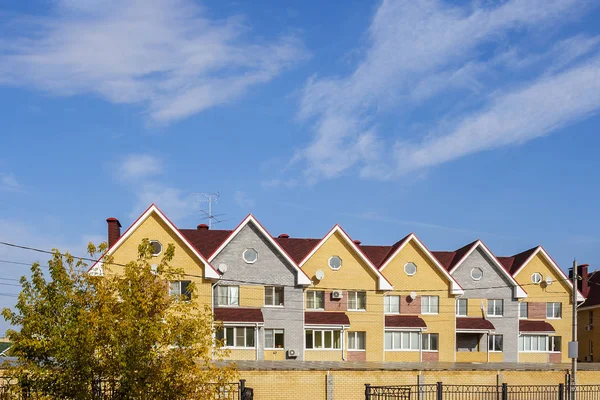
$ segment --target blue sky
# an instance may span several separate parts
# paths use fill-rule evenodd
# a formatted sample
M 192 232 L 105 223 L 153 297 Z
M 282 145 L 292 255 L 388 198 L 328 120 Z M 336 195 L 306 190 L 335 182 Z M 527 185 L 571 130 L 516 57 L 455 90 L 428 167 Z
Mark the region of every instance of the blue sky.
M 221 192 L 216 212 L 226 214 L 220 228 L 232 228 L 250 211 L 273 233 L 318 238 L 337 222 L 364 244 L 391 244 L 413 230 L 433 250 L 453 250 L 479 237 L 498 255 L 511 255 L 541 243 L 565 269 L 574 257 L 595 267 L 600 263 L 598 202 L 600 79 L 600 9 L 595 1 L 556 0 L 447 2 L 430 0 L 377 2 L 349 1 L 342 8 L 331 2 L 148 0 L 141 1 L 9 0 L 0 5 L 0 136 L 0 240 L 44 248 L 60 247 L 81 255 L 87 242 L 105 239 L 107 217 L 114 216 L 127 226 L 153 201 L 182 228 L 203 222 L 197 192 Z M 0 260 L 29 262 L 47 257 L 0 246 Z M 27 267 L 0 262 L 5 278 L 19 277 Z M 3 285 L 0 293 L 17 293 L 19 288 Z M 0 295 L 0 304 L 10 304 L 15 299 Z

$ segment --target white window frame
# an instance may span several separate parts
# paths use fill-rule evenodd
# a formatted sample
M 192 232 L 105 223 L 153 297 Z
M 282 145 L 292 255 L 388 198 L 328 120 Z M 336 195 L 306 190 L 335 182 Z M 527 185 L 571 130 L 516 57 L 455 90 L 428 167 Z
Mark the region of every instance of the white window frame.
M 545 353 L 549 352 L 548 341 L 549 335 L 536 335 L 524 334 L 519 336 L 518 343 L 518 351 L 524 353 Z M 525 344 L 529 341 L 529 350 L 526 350 Z M 544 349 L 540 351 L 540 343 L 544 344 Z M 533 350 L 534 346 L 537 349 Z M 536 343 L 535 346 L 532 344 Z
M 259 253 L 256 249 L 252 248 L 247 248 L 243 251 L 242 256 L 243 261 L 248 264 L 253 264 L 257 262 L 259 257 Z M 248 261 L 245 256 L 247 251 L 251 251 L 250 250 L 254 251 L 256 254 L 256 258 L 252 261 Z
M 528 319 L 528 303 L 524 301 L 519 303 L 519 319 Z M 524 317 L 522 314 L 522 308 L 524 304 L 526 310 L 526 314 Z
M 384 330 L 384 350 L 387 351 L 413 352 L 421 350 L 421 338 L 420 332 L 416 331 Z M 391 337 L 390 338 L 391 347 L 389 349 L 387 337 Z M 416 342 L 416 348 L 412 345 Z M 406 343 L 407 341 L 409 346 L 405 346 Z M 406 341 L 405 338 L 409 339 Z
M 325 293 L 324 291 L 314 290 L 307 290 L 306 293 L 306 309 L 309 310 L 324 310 L 325 306 Z M 323 299 L 323 307 L 319 308 L 315 307 L 311 308 L 308 307 L 309 303 L 308 301 L 308 297 L 311 296 L 313 297 L 313 304 L 316 305 L 316 301 L 317 293 L 321 295 Z
M 365 291 L 348 291 L 348 311 L 366 311 L 367 303 L 367 292 Z M 357 306 L 359 306 L 359 294 L 364 294 L 364 308 L 351 308 L 351 299 L 355 304 Z
M 284 329 L 270 328 L 268 329 L 264 329 L 264 342 L 265 350 L 284 350 L 285 348 L 285 331 Z M 276 335 L 283 335 L 283 346 L 281 347 L 276 347 Z M 267 332 L 272 332 L 272 346 L 268 346 L 267 343 Z
M 407 262 L 404 266 L 404 271 L 406 275 L 410 276 L 414 276 L 416 273 L 418 268 L 416 264 L 417 263 L 411 262 Z M 408 273 L 406 269 L 406 267 L 409 265 L 414 265 L 415 271 L 412 273 Z
M 562 337 L 560 336 L 548 336 L 548 351 L 552 353 L 561 353 L 562 349 Z M 554 350 L 552 350 L 555 346 L 555 339 L 558 338 L 560 343 L 560 348 L 558 351 Z
M 223 347 L 227 348 L 246 349 L 255 349 L 257 340 L 256 335 L 256 331 L 255 327 L 245 326 L 224 326 L 222 329 L 223 333 L 223 337 L 225 340 L 225 344 Z M 237 341 L 238 337 L 237 333 L 238 329 L 244 329 L 244 345 L 242 346 L 238 345 Z M 233 345 L 226 344 L 227 332 L 229 330 L 233 330 L 233 341 L 234 341 Z M 246 346 L 249 337 L 247 333 L 249 329 L 252 330 L 252 336 L 254 344 L 253 346 Z
M 151 240 L 148 242 L 152 245 L 154 243 L 156 243 L 160 245 L 160 251 L 156 253 L 154 253 L 154 247 L 151 249 L 153 249 L 152 256 L 156 256 L 160 255 L 163 251 L 164 247 L 160 241 L 158 240 Z
M 397 295 L 391 295 L 387 296 L 384 296 L 384 313 L 387 314 L 400 314 L 400 310 L 401 296 Z M 397 302 L 397 311 L 392 311 L 391 309 L 392 304 L 391 300 L 396 298 Z
M 562 319 L 562 303 L 560 302 L 547 302 L 546 305 L 546 319 Z M 553 316 L 556 309 L 556 305 L 558 305 L 559 316 L 557 317 Z M 549 316 L 549 306 L 552 310 L 552 316 Z
M 423 353 L 424 352 L 439 352 L 439 334 L 437 333 L 421 333 L 421 337 L 422 339 L 421 344 Z M 432 341 L 431 339 L 433 336 L 437 337 L 437 349 L 431 349 L 431 345 Z M 427 345 L 424 344 L 426 343 Z
M 483 277 L 484 274 L 482 269 L 478 267 L 475 267 L 471 269 L 470 274 L 471 278 L 475 281 L 480 281 Z M 473 275 L 474 270 L 475 271 L 479 271 L 481 274 L 482 275 L 478 278 L 475 278 Z
M 170 281 L 169 284 L 169 295 L 172 296 L 179 296 L 185 301 L 191 301 L 191 292 L 188 292 L 187 289 L 192 282 L 189 280 L 177 280 L 175 281 Z M 182 282 L 186 282 L 187 284 L 185 285 L 186 291 L 182 293 Z M 173 293 L 173 289 L 176 287 L 177 289 L 177 293 Z
M 320 351 L 325 350 L 340 350 L 342 347 L 342 340 L 343 334 L 341 329 L 305 329 L 304 336 L 304 342 L 305 350 L 316 350 Z M 306 337 L 308 332 L 312 332 L 312 347 L 310 348 L 306 346 Z M 325 347 L 325 337 L 326 333 L 331 335 L 331 347 Z M 322 347 L 315 347 L 316 338 L 318 335 L 321 336 Z M 339 340 L 339 347 L 335 347 L 335 337 L 337 333 Z
M 421 296 L 421 314 L 428 314 L 435 315 L 439 314 L 439 296 Z M 436 299 L 436 304 L 435 311 L 432 311 L 431 303 L 431 299 L 435 299 L 434 298 Z M 427 299 L 427 307 L 425 307 L 425 299 Z
M 468 299 L 464 298 L 457 298 L 456 301 L 456 316 L 464 317 L 468 316 Z M 459 303 L 461 302 L 465 302 L 465 312 L 464 314 L 460 314 L 460 308 Z
M 494 352 L 499 353 L 503 352 L 503 335 L 501 334 L 489 334 L 488 337 L 488 351 L 490 352 Z M 498 350 L 496 348 L 496 344 L 495 337 L 500 337 L 502 342 L 502 349 Z
M 534 272 L 531 276 L 531 279 L 532 283 L 537 285 L 541 284 L 543 280 L 543 276 L 542 274 L 538 272 Z M 539 276 L 539 280 L 534 279 L 534 276 Z
M 502 299 L 488 299 L 487 302 L 487 316 L 489 317 L 496 318 L 503 317 L 504 315 L 504 300 Z M 500 314 L 495 314 L 496 308 L 495 304 L 497 303 L 495 302 L 500 302 L 502 305 L 502 313 Z M 493 314 L 491 313 L 490 312 L 490 307 L 493 303 L 493 305 L 491 308 L 494 312 Z
M 343 265 L 343 261 L 341 257 L 336 255 L 334 255 L 330 257 L 328 261 L 328 265 L 332 270 L 336 271 L 340 269 Z M 332 259 L 335 259 L 333 258 L 338 258 L 340 261 L 340 266 L 336 268 L 333 267 L 331 263 Z
M 350 351 L 366 351 L 366 331 L 348 331 L 347 348 Z M 356 348 L 356 345 L 359 344 L 359 337 L 362 336 L 362 340 L 363 348 Z M 352 342 L 351 337 L 355 338 L 354 339 L 354 347 L 350 347 Z
M 217 285 L 215 289 L 217 291 L 216 300 L 216 305 L 219 306 L 235 307 L 239 307 L 240 297 L 240 287 L 235 285 Z M 232 298 L 232 292 L 235 287 L 237 294 L 237 298 L 236 302 L 229 302 Z M 226 288 L 226 295 L 222 296 L 220 292 L 220 288 Z M 227 298 L 227 303 L 221 303 L 221 298 Z
M 283 286 L 265 286 L 264 289 L 264 306 L 267 307 L 284 307 L 285 303 L 285 290 Z M 279 304 L 274 304 L 275 300 L 275 290 L 281 290 L 281 298 L 282 302 Z M 273 304 L 268 304 L 267 301 L 267 293 L 270 289 L 271 293 L 271 297 L 273 300 Z

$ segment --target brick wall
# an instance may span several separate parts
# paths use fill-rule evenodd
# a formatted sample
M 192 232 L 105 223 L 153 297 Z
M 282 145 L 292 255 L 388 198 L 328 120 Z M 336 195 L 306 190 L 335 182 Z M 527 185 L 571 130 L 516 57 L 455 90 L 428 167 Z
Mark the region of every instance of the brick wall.
M 544 302 L 528 302 L 528 319 L 546 319 L 546 303 Z
M 400 295 L 400 313 L 402 314 L 419 315 L 421 312 L 421 296 L 417 296 L 414 300 L 408 295 Z
M 325 297 L 324 304 L 325 311 L 347 311 L 348 297 L 348 292 L 344 290 L 342 299 L 332 299 L 332 291 L 326 291 L 324 297 Z

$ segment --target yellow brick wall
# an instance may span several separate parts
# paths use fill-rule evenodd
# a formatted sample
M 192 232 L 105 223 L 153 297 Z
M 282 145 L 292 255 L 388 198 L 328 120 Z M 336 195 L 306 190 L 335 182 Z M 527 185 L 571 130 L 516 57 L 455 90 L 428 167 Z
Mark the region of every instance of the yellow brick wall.
M 251 307 L 260 308 L 264 306 L 264 286 L 259 286 L 255 285 L 251 286 L 247 285 L 245 286 L 240 286 L 240 299 L 239 299 L 241 307 Z
M 562 362 L 569 362 L 567 345 L 571 335 L 571 320 L 572 316 L 571 305 L 571 290 L 563 275 L 555 271 L 550 264 L 540 252 L 515 276 L 516 281 L 523 286 L 528 295 L 526 301 L 531 302 L 562 302 L 562 319 L 545 319 L 545 321 L 551 324 L 556 331 L 555 335 L 562 337 Z M 539 360 L 539 362 L 548 362 L 547 353 L 545 358 L 535 354 L 519 353 L 519 361 L 525 362 L 525 360 Z M 536 272 L 542 273 L 543 279 L 543 283 L 539 285 L 533 285 L 531 279 L 531 275 Z M 544 282 L 549 275 L 554 282 L 550 285 L 546 286 Z
M 489 355 L 489 361 L 492 362 L 503 362 L 504 359 L 503 354 L 502 352 L 490 352 Z
M 484 310 L 487 310 L 487 299 L 473 299 L 469 298 L 468 301 L 468 316 L 471 317 L 476 317 L 483 318 L 484 316 L 484 312 L 482 309 L 482 304 Z
M 478 351 L 480 352 L 456 352 L 456 362 L 487 362 L 488 358 L 488 353 L 483 351 Z
M 257 359 L 256 354 L 256 350 L 254 349 L 233 349 L 233 348 L 229 350 L 229 355 L 223 359 L 230 360 L 255 360 Z
M 143 238 L 147 238 L 151 240 L 157 240 L 163 245 L 163 250 L 167 249 L 168 244 L 172 243 L 175 247 L 175 253 L 173 259 L 170 266 L 182 268 L 186 274 L 194 275 L 200 277 L 193 277 L 187 276 L 183 279 L 192 281 L 196 284 L 198 302 L 203 305 L 211 305 L 211 282 L 202 278 L 204 275 L 204 265 L 192 252 L 183 241 L 182 242 L 155 213 L 151 213 L 148 217 L 113 253 L 115 264 L 124 264 L 137 259 L 138 247 Z M 104 265 L 105 273 L 120 273 L 123 271 L 122 267 L 115 265 Z M 162 258 L 159 254 L 155 259 L 158 264 Z
M 313 277 L 318 269 L 325 272 L 324 280 L 314 282 L 310 289 L 323 288 L 327 289 L 356 290 L 367 290 L 367 306 L 366 311 L 346 311 L 350 321 L 350 331 L 366 331 L 366 353 L 367 361 L 383 361 L 383 326 L 384 322 L 383 303 L 383 292 L 376 291 L 377 287 L 378 277 L 343 238 L 337 231 L 306 261 L 302 268 L 309 277 Z M 315 351 L 307 350 L 305 356 L 307 360 L 336 360 L 341 359 L 341 352 Z M 328 264 L 329 258 L 335 255 L 342 258 L 342 267 L 336 271 L 332 270 Z M 345 336 L 344 341 L 345 348 L 347 341 Z M 330 353 L 333 358 L 326 358 Z
M 342 356 L 342 352 L 341 348 L 336 350 L 305 350 L 304 355 L 304 359 L 307 361 L 343 361 Z
M 579 360 L 583 362 L 586 356 L 590 355 L 590 347 L 589 342 L 593 341 L 593 362 L 598 362 L 600 359 L 600 320 L 596 320 L 600 317 L 600 307 L 596 307 L 592 309 L 584 310 L 578 312 L 578 330 L 579 352 Z M 594 322 L 591 331 L 587 331 L 586 328 L 589 324 L 590 312 L 593 312 Z
M 285 354 L 285 350 L 264 350 L 264 360 L 269 361 L 279 361 L 284 360 L 286 359 Z
M 385 351 L 385 362 L 421 362 L 421 356 L 419 351 Z
M 394 288 L 392 292 L 386 294 L 408 296 L 413 290 L 417 291 L 418 296 L 425 295 L 439 296 L 439 315 L 420 315 L 427 325 L 427 333 L 439 333 L 439 361 L 454 362 L 455 338 L 455 297 L 450 295 L 450 282 L 427 255 L 419 247 L 415 240 L 411 240 L 402 249 L 389 263 L 381 273 L 390 281 Z M 411 277 L 404 272 L 404 267 L 409 261 L 417 264 L 417 272 Z M 393 359 L 398 356 L 389 356 Z M 390 359 L 386 354 L 386 360 Z

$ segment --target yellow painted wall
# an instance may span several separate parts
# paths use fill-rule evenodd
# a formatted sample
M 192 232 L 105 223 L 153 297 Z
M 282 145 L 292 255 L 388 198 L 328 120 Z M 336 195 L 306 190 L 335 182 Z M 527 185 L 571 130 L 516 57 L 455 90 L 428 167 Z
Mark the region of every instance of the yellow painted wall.
M 137 259 L 138 247 L 141 242 L 145 237 L 151 240 L 157 240 L 163 245 L 163 250 L 167 249 L 168 244 L 172 243 L 175 247 L 175 252 L 174 257 L 170 264 L 174 267 L 182 268 L 184 273 L 199 276 L 204 276 L 204 265 L 192 252 L 185 243 L 178 238 L 176 233 L 172 232 L 166 224 L 153 212 L 113 253 L 114 263 L 119 264 L 124 264 Z M 193 281 L 196 285 L 198 302 L 203 305 L 211 305 L 211 282 L 202 278 L 186 276 L 184 279 Z M 105 274 L 122 272 L 122 267 L 115 265 L 104 265 Z M 159 255 L 154 258 L 158 264 L 163 257 Z
M 450 295 L 450 282 L 427 255 L 419 247 L 415 240 L 411 240 L 402 249 L 389 263 L 382 272 L 394 287 L 393 291 L 386 294 L 393 295 L 408 296 L 414 289 L 419 295 L 434 295 L 439 296 L 439 315 L 420 315 L 427 325 L 427 333 L 439 333 L 439 362 L 453 362 L 455 345 L 455 313 L 456 301 L 454 296 Z M 411 261 L 417 265 L 417 272 L 411 277 L 404 272 L 404 266 Z
M 520 352 L 522 353 L 519 353 L 519 362 L 530 363 L 547 363 L 549 358 L 548 357 L 548 353 L 542 352 L 532 352 L 528 353 L 524 352 Z
M 256 285 L 252 286 L 246 285 L 248 286 L 240 286 L 240 299 L 239 299 L 241 307 L 253 307 L 260 308 L 264 306 L 264 286 L 260 286 Z
M 264 350 L 264 360 L 269 361 L 279 361 L 284 360 L 286 359 L 285 354 L 285 350 Z
M 418 351 L 385 351 L 385 362 L 421 362 L 420 352 Z
M 367 361 L 383 361 L 383 327 L 384 323 L 383 292 L 376 291 L 377 287 L 378 277 L 343 238 L 337 231 L 306 261 L 302 268 L 309 277 L 313 277 L 318 269 L 324 271 L 325 275 L 321 281 L 313 281 L 313 285 L 308 289 L 317 289 L 321 288 L 347 290 L 367 290 L 367 300 L 366 311 L 346 311 L 350 321 L 350 331 L 366 331 L 366 353 Z M 312 351 L 308 349 L 305 353 L 305 360 L 336 360 L 341 359 L 341 351 L 331 352 L 331 359 L 326 358 L 330 352 L 318 350 Z M 342 258 L 342 267 L 336 271 L 332 270 L 328 264 L 329 258 L 334 255 Z M 345 347 L 347 342 L 346 337 L 344 341 Z
M 489 353 L 480 351 L 478 352 L 456 352 L 456 362 L 487 362 L 488 358 L 488 354 Z
M 304 359 L 307 361 L 343 361 L 342 356 L 342 349 L 337 349 L 335 350 L 304 350 Z
M 572 316 L 571 305 L 571 290 L 563 275 L 555 271 L 550 264 L 540 252 L 515 276 L 516 281 L 523 286 L 528 295 L 527 302 L 562 302 L 562 319 L 545 319 L 545 321 L 551 324 L 556 331 L 555 336 L 562 336 L 562 362 L 569 362 L 567 345 L 570 339 L 571 331 L 571 320 Z M 552 277 L 553 283 L 547 286 L 543 283 L 539 285 L 533 285 L 531 279 L 531 275 L 536 272 L 542 273 L 544 282 L 547 276 Z M 533 354 L 529 356 L 525 353 L 519 353 L 519 361 L 524 362 L 529 359 L 536 360 L 541 360 L 538 362 L 548 362 L 547 353 L 543 361 L 539 355 Z
M 502 352 L 490 352 L 489 355 L 489 361 L 492 362 L 503 362 L 504 360 L 504 356 Z
M 584 362 L 586 356 L 590 355 L 590 347 L 589 342 L 593 341 L 593 362 L 598 362 L 600 359 L 600 319 L 600 306 L 590 309 L 578 311 L 578 330 L 579 352 L 579 361 Z M 589 324 L 590 312 L 593 312 L 594 321 L 593 322 L 591 331 L 587 331 L 586 328 Z M 585 307 L 585 302 L 583 306 Z
M 482 309 L 481 308 L 483 303 L 484 310 L 487 310 L 487 299 L 473 299 L 469 298 L 468 301 L 468 317 L 477 317 L 482 318 L 484 317 L 484 313 Z
M 256 350 L 254 349 L 237 349 L 231 348 L 227 357 L 223 359 L 230 360 L 256 360 Z

